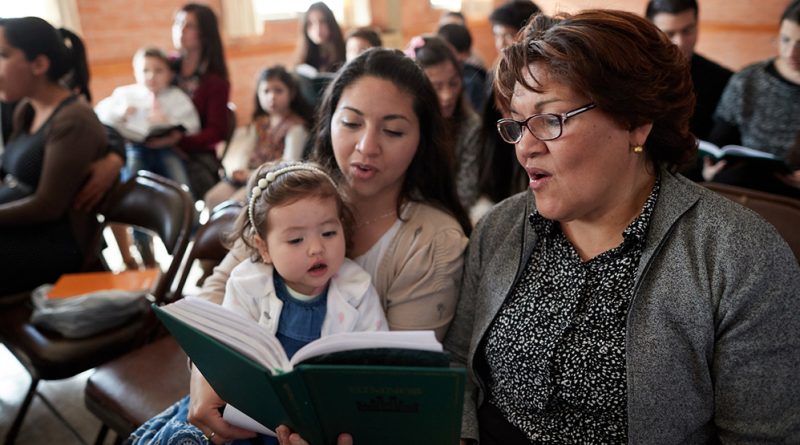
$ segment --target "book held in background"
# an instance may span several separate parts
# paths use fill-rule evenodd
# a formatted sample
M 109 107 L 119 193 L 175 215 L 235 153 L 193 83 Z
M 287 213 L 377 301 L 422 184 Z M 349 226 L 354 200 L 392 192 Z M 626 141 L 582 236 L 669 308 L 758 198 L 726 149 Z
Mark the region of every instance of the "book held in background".
M 330 335 L 314 341 L 302 348 L 289 360 L 276 337 L 253 320 L 207 301 L 187 298 L 163 307 L 153 306 L 157 315 L 219 395 L 230 404 L 224 415 L 229 422 L 267 434 L 283 423 L 300 434 L 313 445 L 335 444 L 337 436 L 343 432 L 352 433 L 355 443 L 406 444 L 459 444 L 465 373 L 463 369 L 450 369 L 448 357 L 431 331 L 354 332 Z
M 698 140 L 699 157 L 711 157 L 716 161 L 721 160 L 732 161 L 736 160 L 741 161 L 748 162 L 772 169 L 778 172 L 789 173 L 790 169 L 784 160 L 771 153 L 738 145 L 727 145 L 720 147 L 710 142 L 702 140 Z

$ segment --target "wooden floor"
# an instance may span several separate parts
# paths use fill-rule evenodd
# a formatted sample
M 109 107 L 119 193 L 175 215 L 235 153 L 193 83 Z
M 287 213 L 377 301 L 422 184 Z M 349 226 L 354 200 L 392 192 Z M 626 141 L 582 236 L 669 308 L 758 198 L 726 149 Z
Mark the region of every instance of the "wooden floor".
M 39 391 L 49 399 L 77 431 L 86 443 L 92 444 L 100 427 L 99 421 L 85 408 L 83 398 L 84 385 L 91 372 L 91 370 L 69 379 L 58 381 L 44 381 L 39 384 Z M 39 398 L 35 396 L 16 441 L 17 445 L 80 445 L 81 441 L 72 434 L 47 408 Z M 12 422 L 17 413 L 30 381 L 29 375 L 4 346 L 0 347 L 0 441 L 4 440 Z M 105 443 L 113 443 L 113 435 L 109 435 Z

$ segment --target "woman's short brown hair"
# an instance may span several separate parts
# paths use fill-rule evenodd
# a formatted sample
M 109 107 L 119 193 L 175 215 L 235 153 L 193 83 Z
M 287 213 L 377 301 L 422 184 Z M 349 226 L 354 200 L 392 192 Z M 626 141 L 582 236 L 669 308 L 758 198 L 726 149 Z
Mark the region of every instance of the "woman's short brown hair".
M 515 84 L 519 83 L 530 90 L 539 92 L 536 78 L 532 85 L 524 79 L 531 64 L 542 63 L 551 79 L 587 96 L 601 110 L 630 130 L 651 122 L 653 127 L 645 143 L 645 151 L 655 166 L 664 166 L 673 171 L 693 159 L 696 152 L 696 139 L 689 131 L 689 119 L 694 110 L 695 98 L 688 63 L 674 44 L 649 21 L 632 13 L 610 10 L 587 10 L 573 15 L 564 13 L 551 17 L 539 15 L 533 18 L 520 34 L 520 39 L 504 51 L 497 71 L 495 86 L 501 106 L 508 109 Z

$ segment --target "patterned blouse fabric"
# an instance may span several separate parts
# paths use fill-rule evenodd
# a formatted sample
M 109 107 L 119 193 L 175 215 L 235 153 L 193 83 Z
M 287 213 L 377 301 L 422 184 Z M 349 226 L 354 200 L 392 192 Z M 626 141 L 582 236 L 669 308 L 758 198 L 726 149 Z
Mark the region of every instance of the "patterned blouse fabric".
M 501 411 L 506 419 L 535 443 L 625 443 L 627 434 L 625 339 L 626 316 L 632 296 L 636 270 L 644 247 L 649 221 L 658 196 L 659 182 L 656 182 L 640 214 L 623 232 L 623 243 L 583 263 L 557 222 L 543 218 L 536 210 L 528 219 L 540 241 L 531 256 L 522 274 L 486 334 L 484 354 L 489 371 L 487 400 Z
M 280 160 L 283 156 L 285 147 L 286 137 L 290 129 L 296 126 L 303 126 L 304 122 L 302 118 L 294 114 L 290 114 L 273 128 L 257 128 L 258 137 L 256 145 L 253 150 L 248 161 L 248 168 L 253 171 L 265 162 Z

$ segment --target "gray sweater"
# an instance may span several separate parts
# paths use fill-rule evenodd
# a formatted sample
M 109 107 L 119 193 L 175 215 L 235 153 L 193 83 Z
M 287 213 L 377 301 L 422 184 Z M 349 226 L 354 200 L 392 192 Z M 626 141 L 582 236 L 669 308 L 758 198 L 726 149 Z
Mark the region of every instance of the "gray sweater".
M 626 331 L 628 434 L 630 444 L 783 442 L 800 443 L 800 304 L 800 269 L 790 249 L 773 227 L 754 213 L 679 176 L 662 172 L 662 187 L 649 228 L 647 243 L 638 268 Z M 475 373 L 473 360 L 480 341 L 523 269 L 537 239 L 526 219 L 535 204 L 531 192 L 523 192 L 500 203 L 481 221 L 470 239 L 456 315 L 444 343 L 456 365 L 467 366 L 469 377 L 465 397 L 462 437 L 478 439 L 476 409 L 484 400 L 484 387 Z

